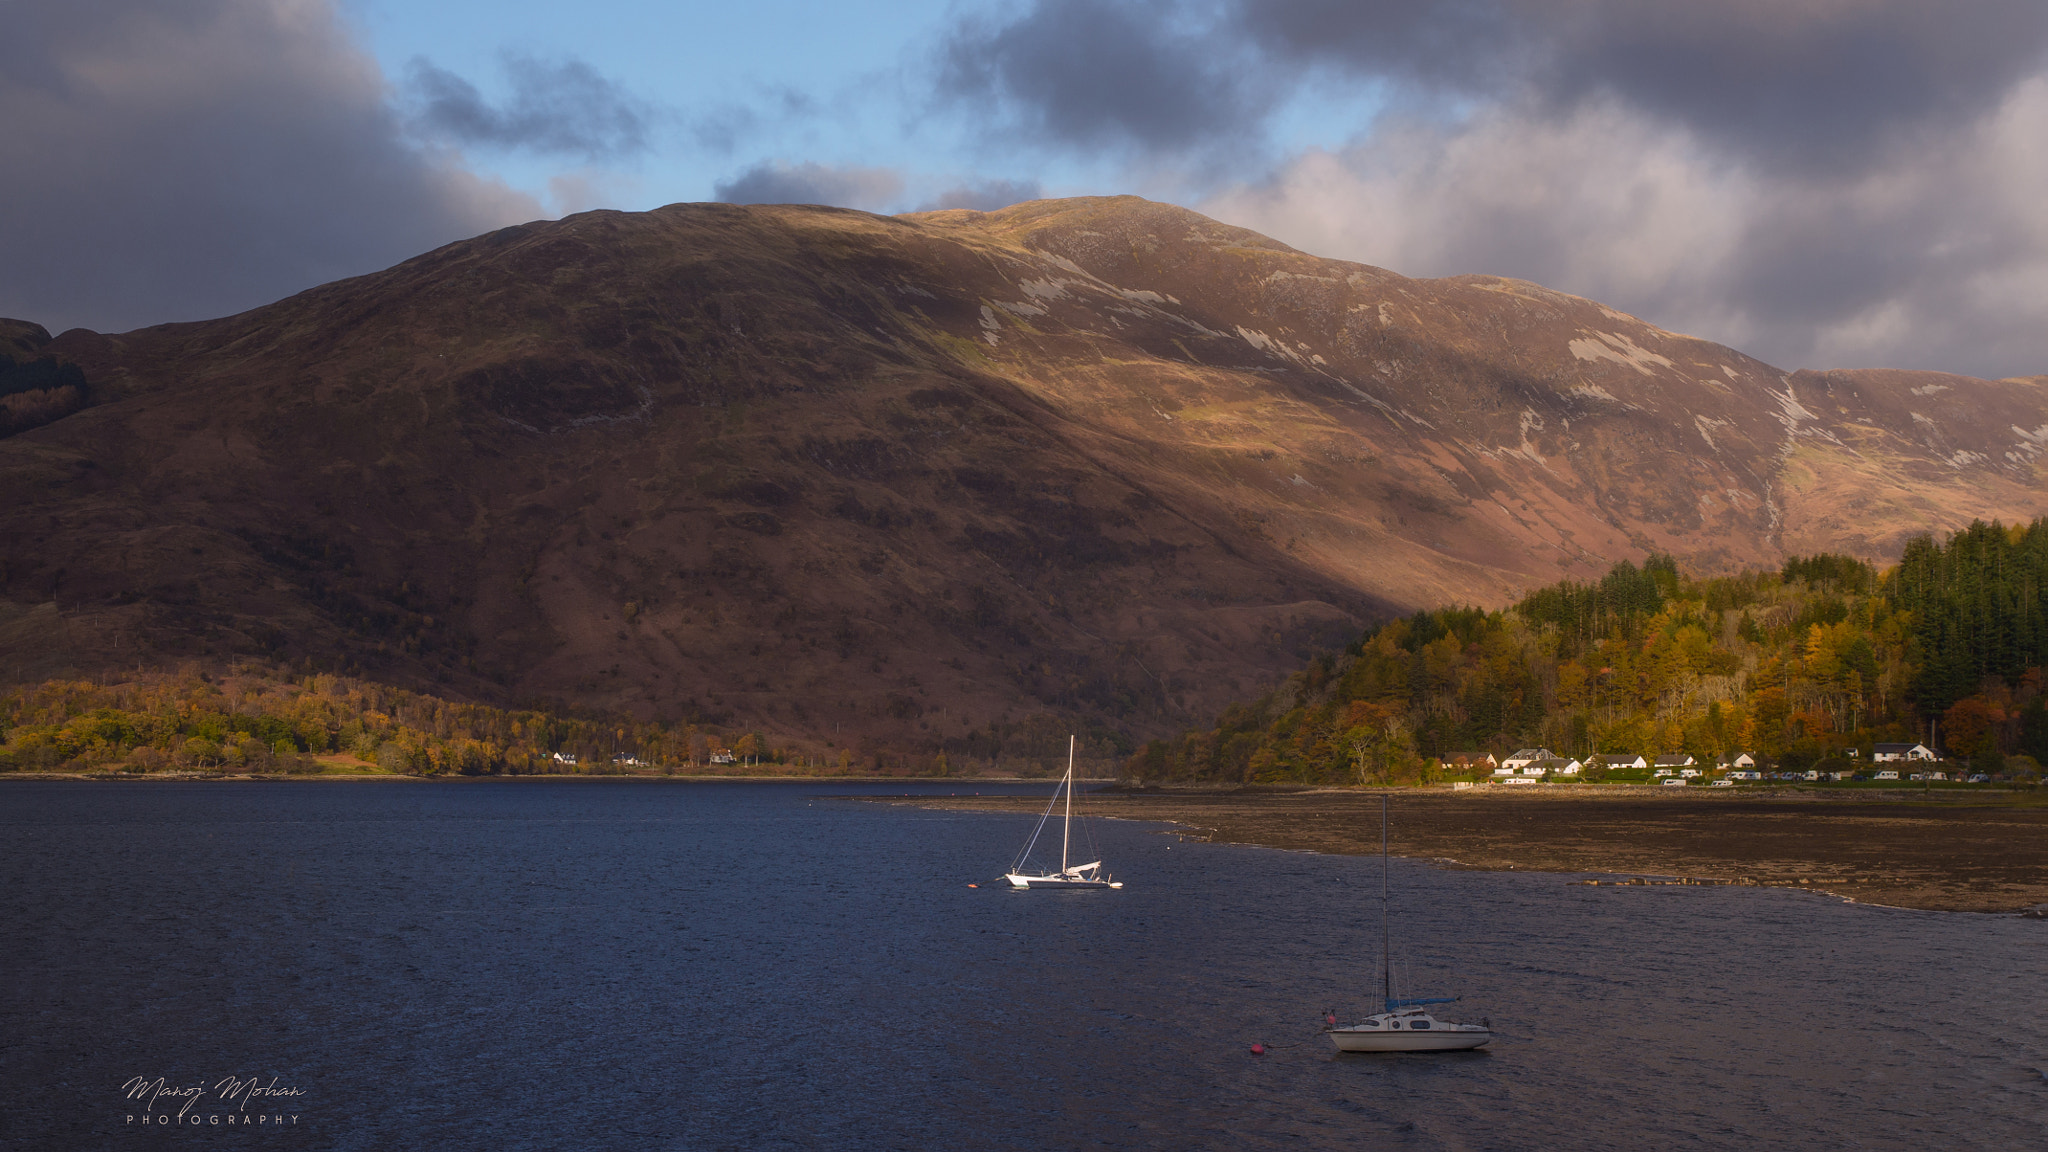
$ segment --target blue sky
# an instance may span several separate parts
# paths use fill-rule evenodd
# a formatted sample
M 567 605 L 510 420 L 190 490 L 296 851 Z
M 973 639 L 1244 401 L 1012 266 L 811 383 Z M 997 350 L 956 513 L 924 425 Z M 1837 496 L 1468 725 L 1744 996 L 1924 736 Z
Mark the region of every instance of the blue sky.
M 351 0 L 346 11 L 389 76 L 401 82 L 415 59 L 426 59 L 471 81 L 489 97 L 503 101 L 510 93 L 503 65 L 507 56 L 582 60 L 651 107 L 657 119 L 647 152 L 595 170 L 611 178 L 612 206 L 632 209 L 713 197 L 714 185 L 765 159 L 912 168 L 940 174 L 971 165 L 958 126 L 938 123 L 904 82 L 903 65 L 930 44 L 950 6 L 944 2 L 846 3 L 758 0 L 745 3 L 589 2 L 578 4 L 452 0 L 431 4 Z M 511 149 L 473 149 L 473 163 L 542 198 L 563 167 L 559 159 Z M 699 138 L 696 125 L 743 111 L 758 118 L 740 125 L 730 150 Z
M 519 147 L 466 144 L 469 166 L 501 178 L 554 209 L 601 206 L 640 210 L 678 201 L 717 199 L 719 187 L 764 162 L 890 169 L 903 179 L 899 193 L 858 205 L 888 211 L 915 210 L 951 189 L 979 183 L 1036 187 L 1051 196 L 1137 192 L 1185 202 L 1229 179 L 1230 169 L 1136 155 L 1127 147 L 1079 149 L 1027 144 L 957 110 L 932 76 L 950 35 L 963 25 L 1017 11 L 1015 5 L 916 0 L 830 4 L 780 0 L 743 4 L 670 3 L 606 0 L 575 6 L 449 0 L 429 5 L 376 0 L 348 0 L 342 12 L 408 103 L 407 77 L 421 61 L 459 76 L 495 105 L 517 98 L 507 60 L 586 63 L 644 109 L 650 127 L 645 150 L 584 163 Z M 1353 81 L 1299 93 L 1275 109 L 1254 149 L 1277 157 L 1315 147 L 1338 148 L 1367 131 L 1381 103 L 1374 83 Z M 562 202 L 551 183 L 566 173 L 577 178 L 570 202 Z
M 1783 367 L 1912 367 L 1994 376 L 2048 374 L 2048 6 L 2037 0 L 1980 0 L 1957 10 L 1910 0 L 1083 0 L 543 4 L 517 0 L 8 0 L 0 44 L 0 219 L 0 315 L 110 331 L 230 313 L 506 224 L 596 207 L 643 209 L 677 201 L 810 202 L 896 213 L 934 205 L 992 209 L 1024 197 L 1133 193 L 1180 204 L 1314 252 L 1422 277 L 1485 272 L 1527 279 L 1748 351 Z

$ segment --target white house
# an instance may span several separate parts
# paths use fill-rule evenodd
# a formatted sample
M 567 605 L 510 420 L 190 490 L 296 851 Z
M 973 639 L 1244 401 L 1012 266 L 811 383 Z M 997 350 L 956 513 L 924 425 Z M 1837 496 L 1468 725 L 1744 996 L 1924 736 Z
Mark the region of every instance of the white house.
M 1911 761 L 1920 760 L 1929 761 L 1939 759 L 1934 751 L 1922 744 L 1879 743 L 1874 746 L 1873 760 L 1877 762 Z
M 557 763 L 569 765 L 574 765 L 578 763 L 578 759 L 574 754 L 570 754 L 557 751 L 552 754 L 553 761 Z
M 1512 770 L 1519 769 L 1534 762 L 1556 758 L 1556 754 L 1544 747 L 1520 749 L 1510 756 L 1500 761 L 1500 766 Z
M 1649 760 L 1640 754 L 1624 753 L 1604 753 L 1597 756 L 1602 765 L 1610 769 L 1642 769 L 1649 767 Z
M 1723 770 L 1732 769 L 1749 769 L 1755 766 L 1755 759 L 1749 753 L 1739 753 L 1731 758 L 1724 756 L 1717 763 L 1717 767 Z
M 1696 762 L 1694 757 L 1684 754 L 1658 756 L 1652 763 L 1652 768 L 1667 769 L 1681 769 L 1694 767 Z
M 1582 762 L 1572 758 L 1554 757 L 1534 762 L 1521 769 L 1526 775 L 1575 776 L 1581 773 Z

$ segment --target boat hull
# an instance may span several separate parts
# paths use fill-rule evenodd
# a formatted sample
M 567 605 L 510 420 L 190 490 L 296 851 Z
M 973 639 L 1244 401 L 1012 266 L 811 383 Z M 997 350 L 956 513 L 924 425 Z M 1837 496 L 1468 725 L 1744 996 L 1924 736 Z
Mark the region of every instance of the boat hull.
M 1337 1028 L 1325 1031 L 1338 1050 L 1345 1052 L 1402 1052 L 1467 1050 L 1483 1046 L 1493 1038 L 1489 1029 L 1475 1029 L 1470 1031 L 1443 1028 L 1421 1031 Z
M 1054 876 L 1027 876 L 1009 873 L 1005 878 L 1014 889 L 1101 889 L 1120 888 L 1122 883 L 1103 880 L 1093 880 Z

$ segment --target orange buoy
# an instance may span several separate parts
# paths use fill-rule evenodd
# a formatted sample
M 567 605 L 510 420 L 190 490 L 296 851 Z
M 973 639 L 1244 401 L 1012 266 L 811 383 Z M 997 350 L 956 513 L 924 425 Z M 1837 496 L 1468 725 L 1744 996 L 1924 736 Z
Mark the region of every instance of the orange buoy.
M 974 888 L 978 888 L 978 884 L 970 883 L 967 887 Z

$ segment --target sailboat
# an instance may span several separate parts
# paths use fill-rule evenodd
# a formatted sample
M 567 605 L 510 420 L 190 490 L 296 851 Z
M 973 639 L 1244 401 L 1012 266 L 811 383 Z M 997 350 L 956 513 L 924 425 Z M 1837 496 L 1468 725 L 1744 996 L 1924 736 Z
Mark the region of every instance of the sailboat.
M 1456 997 L 1396 999 L 1391 982 L 1390 927 L 1388 888 L 1388 797 L 1382 793 L 1382 991 L 1383 1011 L 1358 1023 L 1339 1026 L 1333 1022 L 1325 1030 L 1338 1050 L 1346 1052 L 1398 1052 L 1464 1050 L 1480 1047 L 1493 1039 L 1489 1023 L 1469 1024 L 1438 1020 L 1426 1010 L 1426 1006 L 1456 1002 Z
M 1070 735 L 1069 761 L 1065 775 L 1032 835 L 1004 877 L 1014 889 L 1092 889 L 1096 888 L 1121 889 L 1121 882 L 1114 882 L 1102 870 L 1102 861 L 1070 866 L 1068 861 L 1071 842 L 1075 737 Z M 1033 849 L 1063 795 L 1066 803 L 1062 832 L 1062 851 L 1059 871 L 1036 874 L 1025 872 Z

